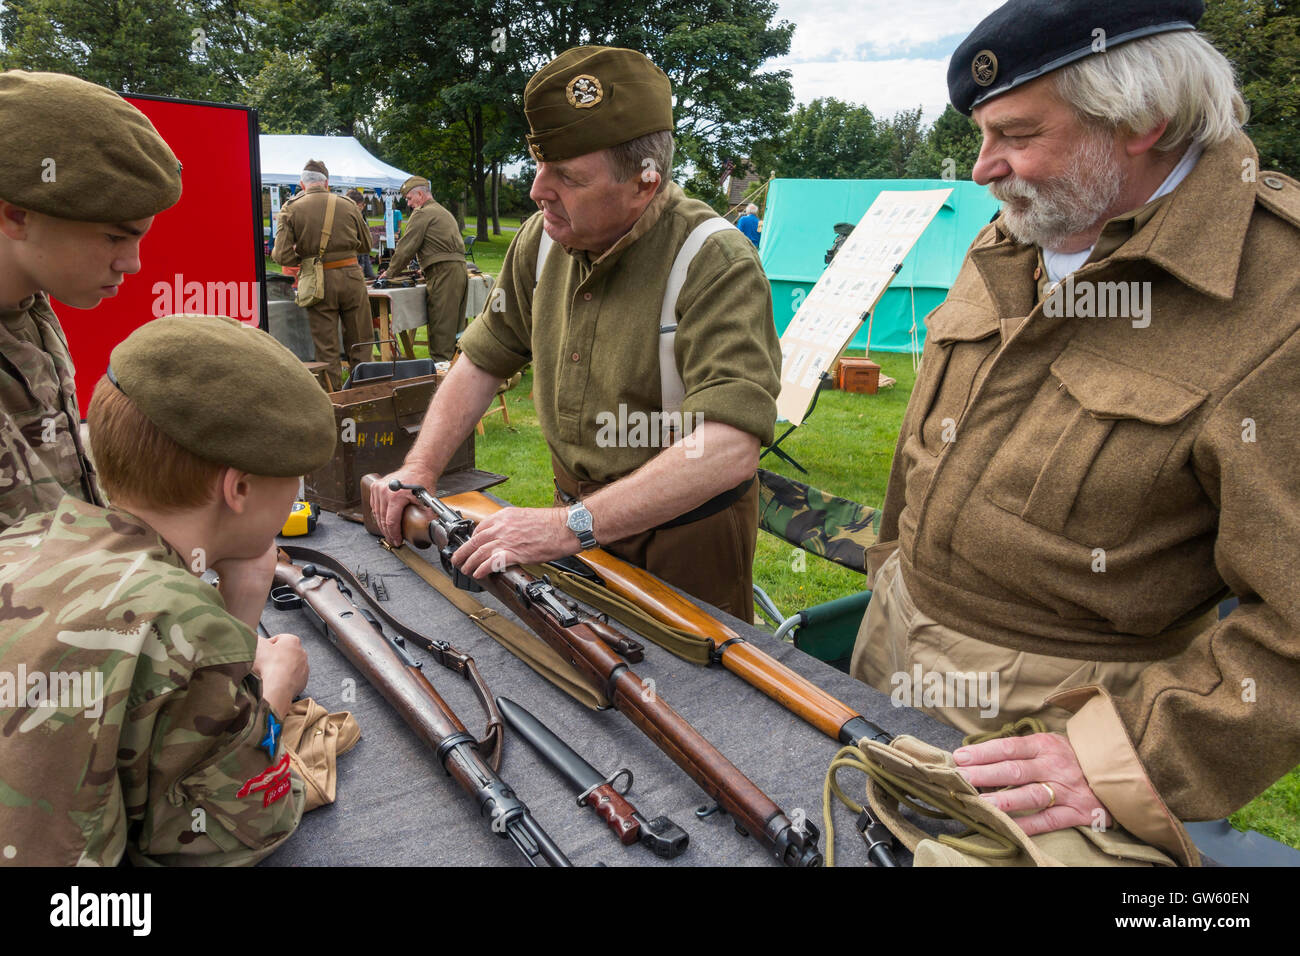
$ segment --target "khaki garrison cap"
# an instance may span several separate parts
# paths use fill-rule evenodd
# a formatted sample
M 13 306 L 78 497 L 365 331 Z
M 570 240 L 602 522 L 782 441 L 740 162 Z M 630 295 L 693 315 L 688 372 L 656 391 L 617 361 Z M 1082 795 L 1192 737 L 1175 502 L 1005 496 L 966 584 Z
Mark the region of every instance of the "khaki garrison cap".
M 400 187 L 399 194 L 402 198 L 406 197 L 410 191 L 419 188 L 423 188 L 427 190 L 431 190 L 431 184 L 429 180 L 423 177 L 417 176 L 411 176 Z
M 167 437 L 202 459 L 265 477 L 293 477 L 311 472 L 329 460 L 336 444 L 333 404 L 314 378 L 294 355 L 267 333 L 224 316 L 176 315 L 156 319 L 137 329 L 112 351 L 108 372 L 110 379 Z
M 654 132 L 673 129 L 671 84 L 666 74 L 640 52 L 619 48 L 588 46 L 569 49 L 550 62 L 531 78 L 525 89 L 524 107 L 531 131 L 527 137 L 531 155 L 536 161 L 556 162 L 615 146 Z
M 310 158 L 304 167 L 304 172 L 309 171 L 320 173 L 328 178 L 329 174 L 326 166 L 322 161 L 318 161 Z
M 62 219 L 92 222 L 119 222 L 148 218 L 175 204 L 181 195 L 181 163 L 151 123 L 138 109 L 108 89 L 68 75 L 14 70 L 0 73 L 0 198 L 26 209 Z

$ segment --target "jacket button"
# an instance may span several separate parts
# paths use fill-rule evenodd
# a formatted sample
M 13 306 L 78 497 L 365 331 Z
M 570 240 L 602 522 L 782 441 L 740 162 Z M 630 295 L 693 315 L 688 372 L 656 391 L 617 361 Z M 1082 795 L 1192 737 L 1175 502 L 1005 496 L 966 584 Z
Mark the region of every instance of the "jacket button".
M 1262 179 L 1263 183 L 1270 188 L 1276 190 L 1282 190 L 1285 184 L 1282 180 L 1276 177 L 1269 176 Z
M 590 301 L 592 298 L 592 293 L 588 292 L 584 293 L 583 297 L 585 301 Z
M 574 352 L 571 357 L 572 361 L 576 363 L 580 360 L 580 356 L 578 352 Z

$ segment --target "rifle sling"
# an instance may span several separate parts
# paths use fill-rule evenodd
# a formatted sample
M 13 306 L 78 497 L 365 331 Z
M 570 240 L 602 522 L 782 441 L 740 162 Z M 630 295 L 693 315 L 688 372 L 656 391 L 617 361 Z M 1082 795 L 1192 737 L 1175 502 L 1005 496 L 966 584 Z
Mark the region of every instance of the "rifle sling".
M 707 666 L 711 663 L 714 644 L 709 639 L 666 624 L 653 617 L 638 605 L 599 584 L 550 564 L 545 567 L 527 565 L 524 569 L 538 577 L 548 575 L 557 587 L 581 601 L 612 617 L 621 624 L 678 657 L 695 664 Z
M 401 560 L 486 633 L 541 676 L 585 706 L 596 710 L 609 708 L 611 704 L 607 696 L 583 677 L 552 648 L 538 637 L 492 609 L 482 605 L 468 592 L 457 588 L 444 574 L 417 556 L 405 545 L 393 548 L 381 540 L 383 546 Z
M 459 651 L 447 642 L 431 640 L 403 623 L 371 598 L 367 590 L 346 566 L 328 554 L 299 546 L 282 545 L 280 550 L 300 566 L 303 561 L 327 568 L 362 595 L 375 616 L 393 631 L 424 649 L 443 667 L 464 677 L 471 685 L 477 698 L 487 717 L 487 725 L 483 736 L 475 742 L 475 748 L 483 755 L 494 772 L 499 769 L 504 732 L 504 723 L 493 696 L 482 677 L 472 657 Z

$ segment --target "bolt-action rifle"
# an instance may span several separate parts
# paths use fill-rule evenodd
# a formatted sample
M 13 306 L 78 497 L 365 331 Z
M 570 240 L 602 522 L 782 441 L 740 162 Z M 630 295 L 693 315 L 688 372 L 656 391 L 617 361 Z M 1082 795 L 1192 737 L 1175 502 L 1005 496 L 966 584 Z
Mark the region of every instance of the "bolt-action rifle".
M 277 585 L 290 588 L 299 597 L 321 631 L 434 752 L 450 776 L 477 801 L 481 815 L 490 818 L 493 833 L 511 840 L 532 865 L 570 866 L 568 859 L 532 816 L 528 808 L 496 773 L 500 758 L 501 720 L 492 698 L 472 660 L 445 642 L 424 640 L 379 609 L 391 627 L 425 647 L 440 663 L 469 680 L 489 717 L 489 730 L 483 742 L 475 739 L 428 680 L 421 667 L 406 648 L 404 636 L 386 634 L 371 610 L 354 605 L 343 578 L 346 568 L 332 570 L 312 564 L 299 567 L 282 551 L 274 574 Z M 297 554 L 309 554 L 322 563 L 327 557 L 295 548 Z M 281 607 L 283 598 L 272 593 Z
M 394 478 L 389 488 L 409 490 L 433 515 L 422 534 L 408 536 L 414 546 L 436 544 L 441 563 L 458 588 L 489 591 L 580 672 L 601 686 L 614 706 L 706 791 L 733 818 L 739 830 L 758 839 L 778 861 L 791 866 L 821 866 L 822 857 L 816 845 L 818 830 L 809 822 L 797 828 L 777 805 L 658 695 L 642 693 L 647 686 L 588 624 L 562 599 L 548 582 L 515 565 L 489 574 L 481 582 L 462 573 L 452 564 L 451 555 L 472 536 L 475 524 L 419 486 L 403 485 Z M 363 505 L 368 499 L 372 475 L 363 479 Z

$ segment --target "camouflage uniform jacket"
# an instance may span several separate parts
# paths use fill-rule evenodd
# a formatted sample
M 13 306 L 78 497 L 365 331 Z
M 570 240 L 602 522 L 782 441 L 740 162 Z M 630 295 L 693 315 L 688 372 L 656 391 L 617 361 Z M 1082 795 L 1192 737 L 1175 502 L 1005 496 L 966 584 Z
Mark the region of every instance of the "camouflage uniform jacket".
M 256 862 L 288 837 L 301 818 L 304 795 L 302 781 L 289 773 L 287 752 L 278 737 L 267 746 L 269 708 L 251 671 L 258 638 L 225 610 L 220 594 L 189 571 L 183 558 L 143 521 L 120 509 L 97 507 L 66 496 L 56 511 L 34 515 L 0 533 L 0 845 L 5 846 L 0 862 L 21 865 L 115 865 L 127 851 L 135 863 L 232 864 Z
M 0 427 L 0 529 L 29 515 L 53 509 L 65 493 L 101 505 L 104 501 L 93 467 L 81 443 L 73 366 L 61 325 L 42 293 L 15 310 L 0 310 Z M 42 341 L 39 347 L 18 331 L 30 323 Z

